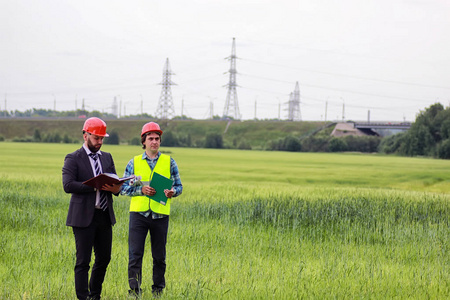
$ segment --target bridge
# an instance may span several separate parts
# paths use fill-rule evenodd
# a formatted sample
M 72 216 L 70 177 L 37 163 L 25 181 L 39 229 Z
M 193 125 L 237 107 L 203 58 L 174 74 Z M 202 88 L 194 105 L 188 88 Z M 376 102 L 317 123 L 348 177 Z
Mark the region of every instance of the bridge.
M 390 122 L 355 122 L 353 127 L 369 135 L 387 136 L 391 135 L 406 131 L 411 127 L 411 122 L 402 122 L 398 123 Z
M 401 122 L 397 123 L 393 122 L 345 122 L 337 123 L 331 135 L 336 136 L 356 135 L 359 136 L 367 135 L 374 136 L 387 136 L 405 131 L 407 131 L 411 126 L 411 122 Z
M 408 122 L 394 123 L 389 122 L 385 123 L 381 123 L 361 122 L 354 122 L 354 127 L 360 129 L 390 129 L 403 130 L 407 130 L 410 128 L 412 123 Z

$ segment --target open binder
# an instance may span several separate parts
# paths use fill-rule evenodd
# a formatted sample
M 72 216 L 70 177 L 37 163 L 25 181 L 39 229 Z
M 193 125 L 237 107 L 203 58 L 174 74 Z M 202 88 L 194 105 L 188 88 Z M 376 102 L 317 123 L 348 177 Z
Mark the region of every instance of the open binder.
M 101 190 L 102 186 L 106 184 L 112 185 L 115 184 L 119 184 L 128 180 L 135 178 L 135 174 L 128 177 L 124 177 L 120 178 L 115 174 L 111 173 L 102 173 L 82 183 L 95 188 L 99 190 Z

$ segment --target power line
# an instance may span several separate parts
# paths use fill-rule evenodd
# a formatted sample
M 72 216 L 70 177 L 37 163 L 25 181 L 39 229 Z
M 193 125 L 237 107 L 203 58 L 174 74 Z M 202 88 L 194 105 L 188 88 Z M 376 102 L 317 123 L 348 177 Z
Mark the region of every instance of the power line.
M 317 85 L 310 84 L 302 82 L 302 86 L 304 86 L 321 89 L 328 90 L 343 92 L 362 95 L 386 98 L 405 100 L 409 100 L 423 102 L 424 100 L 425 99 L 420 99 L 407 97 L 393 96 L 377 94 L 364 92 L 348 90 L 347 89 L 335 88 Z M 246 74 L 248 75 L 243 75 L 249 77 L 250 77 L 267 80 L 277 82 L 288 83 L 292 84 L 293 82 L 274 79 L 258 76 L 250 75 Z
M 256 63 L 275 66 L 280 67 L 309 72 L 334 76 L 351 78 L 361 80 L 378 81 L 376 82 L 390 83 L 406 85 L 413 86 L 417 86 L 430 88 L 434 88 L 445 89 L 450 90 L 450 87 L 434 85 L 425 84 L 419 83 L 415 83 L 399 81 L 381 79 L 365 77 L 339 73 L 320 71 L 302 68 L 295 67 L 276 64 L 257 61 L 258 60 L 246 59 L 242 59 L 244 60 Z

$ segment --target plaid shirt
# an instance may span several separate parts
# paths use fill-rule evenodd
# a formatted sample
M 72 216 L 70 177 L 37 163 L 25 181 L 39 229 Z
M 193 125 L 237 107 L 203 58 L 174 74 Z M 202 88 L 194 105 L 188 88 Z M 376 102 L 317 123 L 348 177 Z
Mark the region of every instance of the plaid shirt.
M 179 196 L 182 192 L 183 188 L 180 177 L 178 167 L 174 159 L 171 156 L 170 161 L 170 177 L 173 181 L 173 188 L 175 192 L 173 198 Z M 142 183 L 138 182 L 130 186 L 130 181 L 125 181 L 121 188 L 120 194 L 130 196 L 142 196 Z M 123 177 L 127 177 L 134 174 L 134 157 L 128 163 L 125 169 Z M 145 151 L 142 156 L 143 159 L 146 159 L 152 171 L 153 171 L 157 161 L 161 154 L 159 151 L 156 158 L 152 159 L 147 156 Z M 156 219 L 166 217 L 166 215 L 157 214 L 150 210 L 145 212 L 139 212 L 147 218 L 151 213 L 153 219 Z

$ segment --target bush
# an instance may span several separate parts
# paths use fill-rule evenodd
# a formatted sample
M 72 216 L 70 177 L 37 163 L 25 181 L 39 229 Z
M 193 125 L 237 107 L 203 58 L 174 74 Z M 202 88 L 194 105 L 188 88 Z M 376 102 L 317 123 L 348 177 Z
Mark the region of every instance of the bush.
M 33 141 L 32 137 L 28 137 L 30 136 L 26 137 L 14 137 L 12 141 L 15 142 L 25 142 L 29 143 L 33 142 Z
M 347 143 L 341 138 L 335 138 L 337 137 L 333 138 L 329 141 L 328 146 L 330 152 L 339 152 L 346 151 L 348 147 Z
M 436 103 L 431 106 L 420 113 L 406 134 L 403 145 L 399 149 L 399 154 L 410 156 L 439 156 L 447 151 L 445 149 L 446 145 L 445 143 L 441 144 L 443 140 L 445 140 L 450 133 L 450 108 L 444 108 L 442 104 Z M 442 150 L 441 147 L 445 147 Z
M 402 132 L 397 134 L 385 137 L 381 140 L 378 149 L 378 151 L 382 153 L 389 154 L 397 153 L 402 145 L 404 141 L 405 136 L 406 132 Z
M 280 138 L 277 140 L 273 140 L 269 141 L 268 146 L 268 150 L 277 151 L 285 151 L 298 152 L 302 150 L 302 146 L 300 140 L 296 137 L 292 135 L 289 135 L 284 138 Z
M 42 142 L 49 143 L 61 143 L 62 139 L 59 133 L 53 133 L 55 134 L 49 133 L 42 138 Z
M 171 131 L 165 131 L 163 136 L 162 137 L 161 142 L 161 146 L 173 147 L 177 147 L 179 145 L 177 136 Z
M 63 138 L 63 143 L 73 143 L 73 140 L 67 135 L 69 134 L 65 134 Z
M 441 137 L 444 139 L 446 139 L 450 138 L 450 119 L 446 119 L 442 124 L 440 130 Z
M 297 137 L 290 135 L 289 135 L 285 137 L 283 141 L 283 146 L 284 150 L 293 152 L 297 152 L 301 151 L 301 145 L 300 141 Z
M 302 151 L 307 152 L 326 152 L 328 149 L 328 142 L 331 138 L 328 136 L 311 136 L 306 138 L 301 141 L 301 145 Z
M 205 142 L 205 148 L 219 148 L 219 149 L 223 148 L 223 138 L 221 134 L 215 133 L 209 133 L 206 135 Z
M 272 140 L 268 141 L 267 146 L 267 150 L 275 151 L 280 150 L 279 147 L 280 149 L 281 141 L 283 139 L 279 139 L 277 140 Z
M 134 137 L 127 143 L 130 145 L 141 145 L 141 139 L 138 137 Z
M 237 149 L 244 150 L 251 150 L 252 148 L 250 144 L 247 140 L 241 140 L 238 145 L 237 148 Z
M 105 138 L 104 141 L 105 144 L 115 145 L 119 145 L 120 143 L 120 139 L 118 134 L 117 131 L 113 130 L 109 133 L 109 137 Z
M 344 140 L 347 144 L 347 151 L 352 151 L 368 153 L 377 152 L 378 148 L 379 145 L 381 141 L 381 137 L 375 136 L 346 136 L 345 135 Z
M 33 141 L 36 142 L 40 142 L 41 140 L 41 135 L 39 129 L 35 129 L 33 136 Z
M 178 146 L 185 147 L 191 147 L 192 145 L 192 139 L 191 134 L 186 134 L 188 135 L 183 135 L 178 137 Z
M 438 149 L 438 157 L 444 159 L 450 159 L 450 139 L 447 139 L 445 140 L 439 144 Z

